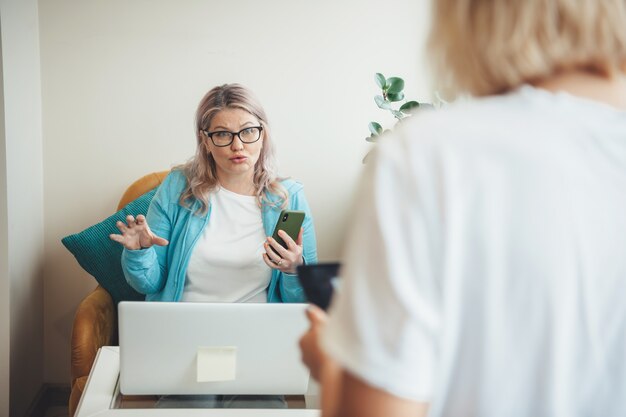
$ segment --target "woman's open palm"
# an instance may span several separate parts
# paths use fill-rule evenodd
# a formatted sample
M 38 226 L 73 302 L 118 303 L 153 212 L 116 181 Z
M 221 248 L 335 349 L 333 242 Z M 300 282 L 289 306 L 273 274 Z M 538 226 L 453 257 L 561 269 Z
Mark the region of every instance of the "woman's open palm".
M 154 245 L 163 246 L 167 245 L 169 242 L 165 239 L 154 234 L 150 229 L 144 215 L 138 215 L 136 218 L 129 214 L 126 218 L 126 223 L 120 221 L 116 222 L 116 227 L 120 230 L 121 234 L 110 234 L 110 239 L 123 245 L 126 249 L 135 250 L 148 248 Z

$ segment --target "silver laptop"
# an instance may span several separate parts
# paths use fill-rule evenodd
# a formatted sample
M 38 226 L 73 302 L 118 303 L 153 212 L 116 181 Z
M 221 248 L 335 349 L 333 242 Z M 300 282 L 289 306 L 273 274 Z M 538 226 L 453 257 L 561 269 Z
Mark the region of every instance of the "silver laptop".
M 125 395 L 208 394 L 300 395 L 307 391 L 309 372 L 301 362 L 298 340 L 308 327 L 305 315 L 306 304 L 288 304 L 136 302 L 121 302 L 118 307 L 119 320 L 120 368 L 120 392 Z

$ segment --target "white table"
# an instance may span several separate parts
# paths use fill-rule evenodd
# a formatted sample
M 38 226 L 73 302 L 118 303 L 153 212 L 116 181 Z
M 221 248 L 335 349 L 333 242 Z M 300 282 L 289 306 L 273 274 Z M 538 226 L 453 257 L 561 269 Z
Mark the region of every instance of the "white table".
M 171 417 L 183 415 L 194 417 L 200 416 L 213 417 L 268 417 L 272 416 L 281 417 L 319 417 L 320 413 L 319 409 L 190 409 L 116 408 L 120 398 L 119 389 L 119 347 L 104 346 L 99 350 L 77 409 L 76 417 L 85 417 L 89 416 L 108 417 L 121 416 L 144 417 L 148 416 Z M 317 404 L 316 396 L 306 396 L 307 405 Z

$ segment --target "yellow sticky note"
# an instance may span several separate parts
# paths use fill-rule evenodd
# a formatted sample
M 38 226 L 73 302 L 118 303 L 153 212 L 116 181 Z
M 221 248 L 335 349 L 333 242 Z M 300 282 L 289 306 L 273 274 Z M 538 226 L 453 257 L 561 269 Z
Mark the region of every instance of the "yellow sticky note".
M 212 382 L 236 380 L 236 368 L 237 346 L 207 346 L 205 347 L 198 347 L 197 356 L 197 382 Z

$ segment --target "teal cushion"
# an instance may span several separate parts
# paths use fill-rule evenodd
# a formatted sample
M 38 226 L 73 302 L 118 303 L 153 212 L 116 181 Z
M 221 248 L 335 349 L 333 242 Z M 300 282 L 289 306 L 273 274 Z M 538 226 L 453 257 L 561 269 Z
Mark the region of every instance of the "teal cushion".
M 121 257 L 123 246 L 109 239 L 110 234 L 120 232 L 115 225 L 118 220 L 124 221 L 127 215 L 146 214 L 150 203 L 156 191 L 155 188 L 131 202 L 122 209 L 104 220 L 78 233 L 67 236 L 62 239 L 62 243 L 74 256 L 83 269 L 93 276 L 101 286 L 109 292 L 116 304 L 121 301 L 136 300 L 143 300 L 145 295 L 138 293 L 126 282 L 121 266 Z

